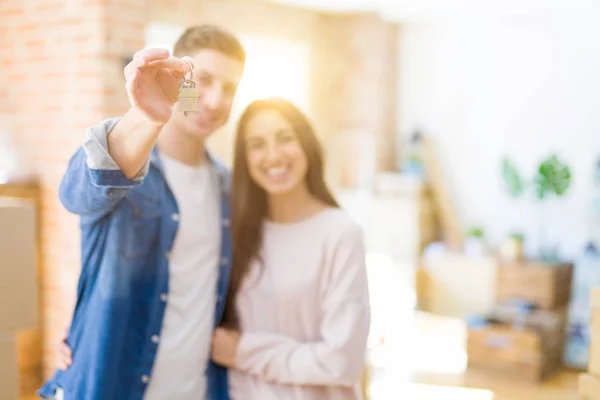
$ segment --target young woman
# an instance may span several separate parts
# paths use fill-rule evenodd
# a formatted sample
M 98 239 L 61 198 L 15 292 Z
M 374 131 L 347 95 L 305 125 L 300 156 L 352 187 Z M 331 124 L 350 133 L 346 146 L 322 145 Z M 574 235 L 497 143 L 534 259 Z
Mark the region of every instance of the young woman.
M 269 99 L 252 102 L 241 117 L 236 138 L 232 193 L 233 266 L 225 325 L 216 331 L 213 341 L 213 361 L 229 368 L 230 393 L 232 400 L 353 400 L 362 398 L 359 379 L 364 366 L 370 319 L 369 300 L 362 230 L 352 218 L 338 207 L 323 178 L 323 162 L 320 144 L 307 118 L 293 105 L 281 99 Z
M 324 182 L 322 153 L 319 142 L 307 118 L 293 105 L 281 99 L 269 99 L 252 102 L 242 115 L 237 132 L 232 189 L 233 268 L 224 324 L 214 333 L 212 360 L 229 368 L 230 399 L 236 400 L 361 400 L 360 379 L 365 363 L 366 346 L 370 322 L 370 309 L 362 229 L 346 212 L 341 210 Z M 59 365 L 66 369 L 70 363 L 70 349 L 63 343 L 59 357 Z

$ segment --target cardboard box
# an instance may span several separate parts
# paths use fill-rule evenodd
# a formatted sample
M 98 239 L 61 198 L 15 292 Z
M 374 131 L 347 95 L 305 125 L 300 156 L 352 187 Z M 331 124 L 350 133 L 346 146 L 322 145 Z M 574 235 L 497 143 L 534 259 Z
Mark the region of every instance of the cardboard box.
M 10 198 L 0 198 L 0 304 L 12 306 L 8 307 L 0 307 L 0 331 L 13 331 L 18 329 L 38 326 L 38 288 L 37 273 L 36 224 L 35 207 L 32 203 L 22 200 Z
M 41 360 L 42 358 L 42 341 L 39 332 L 39 328 L 30 328 L 28 329 L 22 329 L 16 332 L 17 362 L 19 371 L 20 387 L 21 393 L 35 393 L 38 388 L 42 385 L 43 379 L 43 373 Z
M 589 374 L 583 373 L 579 375 L 578 390 L 579 394 L 582 398 L 582 400 L 600 400 L 600 380 Z
M 557 371 L 561 367 L 565 324 L 565 312 L 532 311 L 525 314 L 497 307 L 493 312 L 483 317 L 481 321 L 473 320 L 468 327 L 467 348 L 469 368 L 482 370 L 516 378 L 537 382 L 542 381 Z
M 7 332 L 0 332 L 0 399 L 5 400 L 19 400 L 19 382 L 17 362 L 17 358 L 16 343 L 14 334 Z
M 600 287 L 593 287 L 590 292 L 590 323 L 589 327 L 590 339 L 590 349 L 588 365 L 588 369 L 591 374 L 600 377 Z
M 573 264 L 562 264 L 556 265 L 530 261 L 518 261 L 512 262 L 502 261 L 498 269 L 496 292 L 496 300 L 500 302 L 514 298 L 522 299 L 536 305 L 542 310 L 552 310 L 566 306 L 570 301 Z
M 495 301 L 494 289 L 496 284 L 496 279 L 498 264 L 496 258 L 488 255 L 470 256 L 460 253 L 447 251 L 443 253 L 429 256 L 425 254 L 421 260 L 421 270 L 419 274 L 419 296 L 420 310 L 442 316 L 462 318 L 471 314 L 484 314 L 494 307 Z

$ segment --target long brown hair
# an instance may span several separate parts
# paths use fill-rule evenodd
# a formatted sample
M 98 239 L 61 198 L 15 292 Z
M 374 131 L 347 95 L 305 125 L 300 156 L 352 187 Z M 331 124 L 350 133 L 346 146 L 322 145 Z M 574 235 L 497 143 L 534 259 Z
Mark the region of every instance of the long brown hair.
M 236 296 L 253 260 L 260 260 L 259 250 L 262 244 L 262 227 L 268 211 L 267 200 L 267 193 L 252 180 L 247 166 L 245 131 L 248 123 L 255 115 L 266 110 L 276 110 L 291 124 L 309 164 L 305 178 L 309 192 L 317 199 L 330 206 L 335 207 L 339 206 L 324 180 L 324 164 L 322 147 L 308 119 L 299 109 L 289 102 L 280 98 L 270 98 L 255 101 L 250 104 L 241 115 L 238 125 L 235 140 L 235 144 L 231 203 L 232 207 L 232 236 L 233 254 L 231 275 L 224 320 L 224 324 L 230 327 L 239 327 L 235 304 Z

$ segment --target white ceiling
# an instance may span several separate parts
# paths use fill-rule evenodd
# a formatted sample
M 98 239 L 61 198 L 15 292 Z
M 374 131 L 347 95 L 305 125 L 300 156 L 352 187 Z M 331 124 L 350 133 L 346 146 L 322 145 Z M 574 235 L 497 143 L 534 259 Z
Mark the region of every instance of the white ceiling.
M 266 0 L 277 3 L 329 12 L 345 12 L 368 11 L 379 13 L 383 19 L 398 21 L 435 17 L 452 17 L 486 15 L 499 15 L 568 12 L 591 12 L 600 13 L 600 0 Z

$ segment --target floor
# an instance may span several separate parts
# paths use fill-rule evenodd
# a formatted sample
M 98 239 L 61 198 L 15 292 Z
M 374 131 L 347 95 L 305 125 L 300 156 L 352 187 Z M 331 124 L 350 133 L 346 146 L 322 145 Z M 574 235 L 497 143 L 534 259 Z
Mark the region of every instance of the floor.
M 372 353 L 373 372 L 371 382 L 371 400 L 444 400 L 448 399 L 469 400 L 580 400 L 577 391 L 577 379 L 579 372 L 565 370 L 559 372 L 541 384 L 530 383 L 467 370 L 463 343 L 464 327 L 461 321 L 419 313 L 415 313 L 413 321 L 415 327 L 413 341 L 393 344 L 394 350 L 384 346 Z
M 414 289 L 414 277 L 410 272 L 410 266 L 393 267 L 378 259 L 372 259 L 369 274 L 371 293 L 373 327 L 370 342 L 370 361 L 373 366 L 370 391 L 372 400 L 575 400 L 581 400 L 576 391 L 579 371 L 560 371 L 542 384 L 531 383 L 489 375 L 467 369 L 467 356 L 465 348 L 466 328 L 462 320 L 415 311 L 416 297 Z

